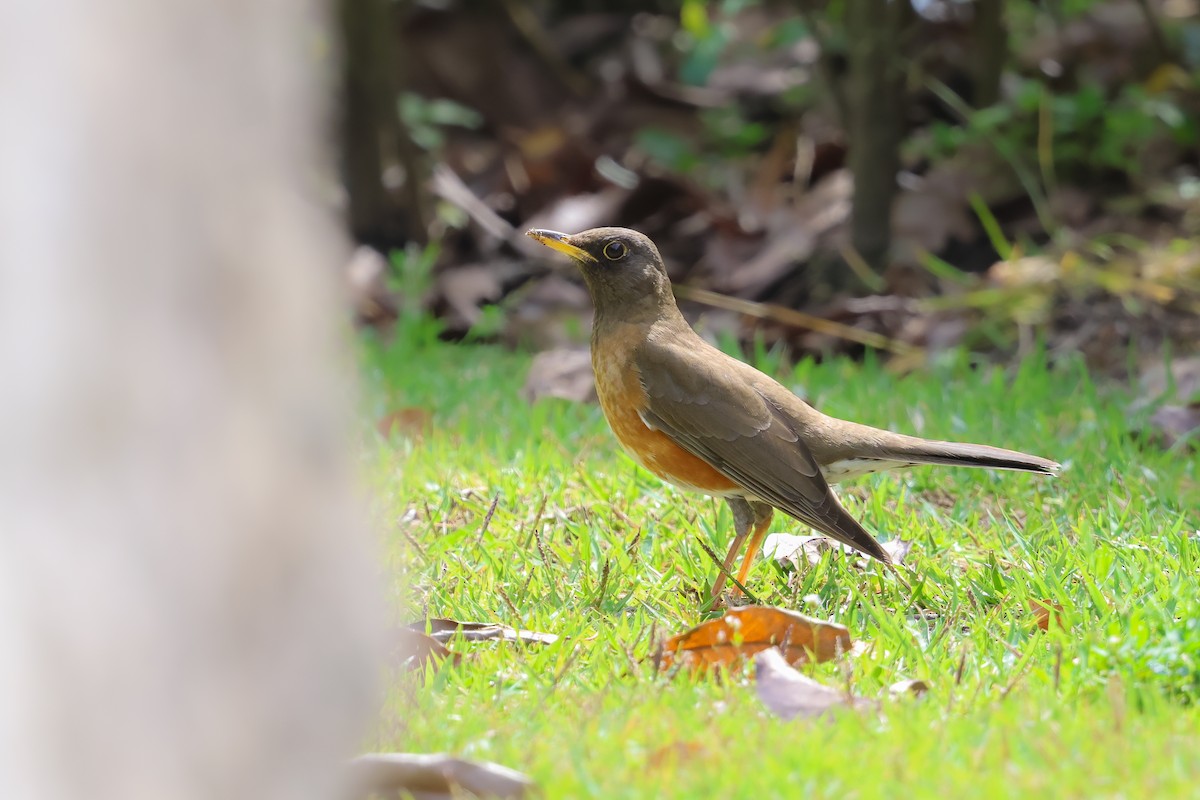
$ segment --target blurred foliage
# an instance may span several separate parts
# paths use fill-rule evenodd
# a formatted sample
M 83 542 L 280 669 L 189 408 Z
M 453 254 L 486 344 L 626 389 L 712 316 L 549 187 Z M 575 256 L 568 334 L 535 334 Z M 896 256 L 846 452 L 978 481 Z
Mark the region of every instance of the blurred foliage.
M 635 140 L 638 146 L 653 162 L 673 172 L 697 177 L 703 183 L 715 186 L 720 183 L 722 166 L 731 160 L 745 157 L 757 152 L 773 133 L 766 123 L 748 121 L 737 107 L 700 110 L 698 116 L 701 123 L 699 137 L 691 137 L 654 127 L 645 127 L 638 131 Z
M 410 246 L 406 249 L 392 251 L 389 260 L 388 288 L 399 299 L 394 329 L 396 341 L 403 342 L 417 349 L 435 344 L 443 330 L 443 322 L 428 311 L 425 298 L 434 288 L 434 267 L 439 257 L 439 246 L 432 244 L 425 247 Z
M 438 164 L 426 182 L 428 234 L 441 250 L 401 250 L 393 258 L 395 291 L 417 305 L 401 314 L 405 335 L 524 342 L 524 324 L 587 312 L 562 286 L 532 292 L 543 278 L 516 241 L 524 227 L 634 226 L 654 238 L 678 282 L 744 299 L 819 312 L 919 348 L 959 343 L 1010 352 L 1057 326 L 1062 339 L 1080 348 L 1104 338 L 1078 332 L 1089 326 L 1111 336 L 1116 348 L 1200 309 L 1200 2 L 1196 0 L 396 0 L 398 49 L 409 56 L 387 114 L 397 114 L 422 157 Z M 886 65 L 901 64 L 896 93 L 880 94 L 886 84 L 859 81 L 872 67 L 851 31 L 874 33 L 872 10 L 896 26 Z M 435 273 L 457 268 L 491 271 L 495 279 L 486 297 L 446 298 Z M 855 346 L 783 322 L 768 335 L 800 350 L 856 352 Z M 896 200 L 877 201 L 867 222 L 854 215 L 853 184 L 882 199 L 891 180 Z M 899 119 L 898 158 L 854 161 L 863 151 L 896 153 L 896 137 L 880 145 L 862 142 Z M 871 257 L 860 230 L 893 232 Z M 429 309 L 470 309 L 441 330 Z M 523 300 L 534 295 L 529 320 L 505 329 Z M 862 97 L 903 98 L 864 114 Z M 1143 317 L 1132 325 L 1103 318 L 1113 311 Z M 420 174 L 410 161 L 387 173 Z M 895 301 L 846 302 L 875 294 Z
M 445 142 L 445 127 L 455 127 L 473 129 L 478 128 L 482 123 L 482 116 L 477 112 L 461 104 L 445 98 L 427 99 L 411 92 L 402 92 L 398 100 L 398 112 L 413 141 L 424 149 L 432 151 L 441 147 Z
M 1150 94 L 1142 85 L 1121 86 L 1115 97 L 1106 97 L 1103 89 L 1092 84 L 1068 93 L 1054 94 L 1043 81 L 1021 78 L 1012 101 L 973 111 L 961 125 L 939 120 L 930 123 L 926 136 L 916 149 L 921 155 L 936 160 L 950 157 L 966 146 L 1003 138 L 1019 152 L 1036 153 L 1043 136 L 1051 142 L 1049 161 L 1055 175 L 1080 180 L 1109 171 L 1125 172 L 1136 178 L 1146 149 L 1167 138 L 1182 147 L 1195 146 L 1200 139 L 1198 124 L 1168 93 Z

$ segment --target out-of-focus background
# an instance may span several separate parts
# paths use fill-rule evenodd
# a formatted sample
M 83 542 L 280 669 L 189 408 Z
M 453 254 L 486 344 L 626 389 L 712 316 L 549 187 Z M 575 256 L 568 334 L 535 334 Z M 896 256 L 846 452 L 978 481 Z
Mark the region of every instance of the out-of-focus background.
M 495 761 L 528 773 L 551 796 L 888 796 L 898 785 L 929 796 L 1186 796 L 1195 789 L 1200 673 L 1196 578 L 1200 359 L 1167 359 L 1200 343 L 1199 3 L 1195 0 L 700 2 L 393 0 L 32 0 L 0 4 L 0 798 L 328 798 L 345 789 L 344 762 L 360 750 L 411 751 L 417 759 L 367 759 L 368 790 L 425 766 L 456 797 L 469 784 L 430 752 Z M 659 243 L 687 314 L 709 335 L 837 415 L 938 438 L 968 438 L 1038 452 L 1065 463 L 1060 482 L 951 469 L 875 475 L 842 493 L 858 518 L 904 552 L 911 583 L 852 560 L 781 520 L 794 549 L 762 557 L 748 584 L 762 604 L 819 614 L 866 645 L 803 668 L 843 702 L 928 680 L 935 698 L 837 718 L 820 730 L 821 748 L 794 745 L 809 730 L 766 718 L 747 681 L 658 675 L 665 641 L 699 622 L 730 524 L 718 503 L 666 487 L 622 456 L 593 404 L 527 399 L 590 397 L 589 298 L 573 269 L 521 235 L 530 226 L 576 231 L 599 225 L 635 226 Z M 492 769 L 519 796 L 530 780 Z
M 354 237 L 367 246 L 351 268 L 363 321 L 382 326 L 415 303 L 437 316 L 443 339 L 495 340 L 536 350 L 575 345 L 586 337 L 589 303 L 576 277 L 550 269 L 555 257 L 520 235 L 531 226 L 574 232 L 599 225 L 633 226 L 657 241 L 690 315 L 705 312 L 706 330 L 785 344 L 800 354 L 860 353 L 866 346 L 901 357 L 898 367 L 918 365 L 932 353 L 959 346 L 1000 358 L 1023 354 L 1042 341 L 1052 354 L 1082 353 L 1092 370 L 1124 376 L 1132 353 L 1157 357 L 1165 342 L 1200 342 L 1200 159 L 1199 4 L 1192 0 L 939 1 L 591 0 L 575 3 L 443 0 L 342 0 L 341 21 L 347 56 L 340 136 L 346 211 Z M 834 325 L 818 325 L 787 310 L 807 311 Z

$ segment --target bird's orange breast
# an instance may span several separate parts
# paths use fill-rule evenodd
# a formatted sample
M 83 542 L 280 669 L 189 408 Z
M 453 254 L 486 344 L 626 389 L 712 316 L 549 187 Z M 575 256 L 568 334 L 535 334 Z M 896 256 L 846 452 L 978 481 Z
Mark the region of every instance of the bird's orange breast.
M 739 493 L 740 487 L 705 461 L 679 446 L 664 433 L 650 428 L 643 422 L 639 412 L 647 407 L 647 397 L 638 372 L 630 357 L 631 349 L 618 332 L 593 344 L 592 355 L 598 397 L 604 414 L 616 438 L 635 461 L 660 478 L 683 488 L 719 496 Z

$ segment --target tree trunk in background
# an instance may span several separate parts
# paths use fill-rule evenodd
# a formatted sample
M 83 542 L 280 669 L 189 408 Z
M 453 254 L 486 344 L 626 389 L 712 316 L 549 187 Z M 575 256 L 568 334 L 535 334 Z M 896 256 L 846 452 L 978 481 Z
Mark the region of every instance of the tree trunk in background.
M 427 238 L 428 210 L 423 188 L 425 167 L 420 153 L 399 119 L 390 0 L 338 0 L 340 31 L 344 51 L 342 85 L 340 139 L 343 181 L 347 194 L 348 225 L 355 238 L 384 250 L 410 239 L 424 244 Z M 403 167 L 404 203 L 400 202 L 383 183 L 384 168 L 389 159 Z
M 360 515 L 349 441 L 353 401 L 338 282 L 347 252 L 336 217 L 311 193 L 333 171 L 323 144 L 332 64 L 313 47 L 330 33 L 318 3 L 297 0 L 47 1 L 0 5 L 0 353 L 0 778 L 0 797 L 111 800 L 329 798 L 339 761 L 353 753 L 373 712 L 377 613 L 369 538 Z
M 970 39 L 973 50 L 972 72 L 973 90 L 972 102 L 975 108 L 983 108 L 995 104 L 1000 98 L 1001 79 L 1007 58 L 1008 36 L 1004 18 L 1004 0 L 977 0 L 973 5 L 974 14 Z
M 904 71 L 900 53 L 900 40 L 913 9 L 907 0 L 847 0 L 845 8 L 849 67 L 847 98 L 849 107 L 849 165 L 855 181 L 854 203 L 851 220 L 851 244 L 871 268 L 879 272 L 886 266 L 890 243 L 891 208 L 897 190 L 896 175 L 900 165 L 899 147 L 904 135 Z M 854 283 L 853 274 L 846 270 L 846 286 Z

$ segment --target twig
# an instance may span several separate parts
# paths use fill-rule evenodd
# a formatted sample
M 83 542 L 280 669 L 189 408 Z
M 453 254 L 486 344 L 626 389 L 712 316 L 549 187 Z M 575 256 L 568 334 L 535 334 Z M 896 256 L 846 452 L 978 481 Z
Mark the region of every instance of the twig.
M 848 325 L 775 304 L 758 302 L 729 296 L 691 286 L 681 285 L 675 287 L 676 294 L 681 298 L 763 319 L 768 319 L 784 324 L 811 330 L 900 355 L 907 355 L 920 352 L 921 348 L 868 331 L 863 331 Z
M 476 539 L 476 546 L 480 545 L 488 529 L 497 508 L 500 495 L 498 491 L 494 496 L 492 501 L 483 521 Z
M 406 539 L 416 550 L 426 564 L 430 562 L 429 556 L 418 540 L 408 531 L 406 526 L 401 526 L 400 531 L 401 533 Z
M 594 599 L 593 604 L 598 608 L 605 594 L 610 574 L 612 564 L 611 559 L 606 558 L 604 564 L 599 585 Z
M 911 596 L 912 592 L 912 588 L 900 570 L 901 564 L 891 563 L 884 565 L 892 571 L 893 576 L 904 588 Z
M 556 689 L 558 684 L 565 675 L 568 669 L 573 665 L 580 655 L 581 648 L 576 645 L 555 675 L 552 680 L 551 686 L 551 690 Z
M 533 518 L 533 523 L 535 527 L 540 525 L 540 521 L 547 504 L 548 496 L 543 494 L 539 507 Z M 528 549 L 533 540 L 533 533 L 531 532 L 526 538 L 521 549 Z
M 719 570 L 726 578 L 744 594 L 746 598 L 756 605 L 761 605 L 761 601 L 754 595 L 730 573 L 721 560 L 701 538 L 697 535 L 696 540 L 705 553 L 710 557 Z M 719 597 L 714 597 L 712 602 L 709 607 L 709 611 L 715 608 L 720 599 Z
M 642 537 L 642 529 L 639 527 L 636 531 L 633 539 L 625 549 L 626 553 L 631 559 L 631 564 L 636 564 L 639 558 L 640 553 L 638 546 Z
M 870 266 L 853 245 L 849 243 L 840 248 L 840 253 L 850 268 L 868 289 L 874 292 L 882 292 L 886 287 L 886 283 L 882 277 L 874 272 Z
M 506 242 L 514 242 L 519 239 L 516 229 L 507 221 L 501 217 L 483 201 L 479 199 L 454 171 L 444 164 L 438 164 L 433 169 L 431 185 L 434 194 L 460 209 L 489 234 Z
M 513 613 L 515 625 L 513 627 L 519 630 L 525 628 L 521 614 L 509 596 L 505 591 L 502 585 L 497 584 L 495 588 L 497 592 L 502 598 L 509 609 Z

